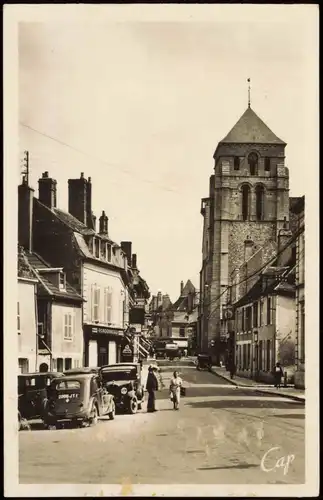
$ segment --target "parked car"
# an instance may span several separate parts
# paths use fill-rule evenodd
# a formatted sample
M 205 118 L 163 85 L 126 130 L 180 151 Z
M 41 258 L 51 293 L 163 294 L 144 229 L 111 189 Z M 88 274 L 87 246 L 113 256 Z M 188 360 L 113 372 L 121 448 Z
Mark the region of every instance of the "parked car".
M 60 372 L 38 372 L 34 373 L 18 374 L 18 425 L 19 431 L 22 427 L 22 423 L 29 420 L 42 418 L 44 417 L 48 394 L 48 389 L 53 379 L 62 377 L 65 375 Z
M 132 362 L 134 363 L 120 363 L 101 367 L 100 372 L 102 382 L 110 393 L 114 396 L 116 407 L 120 410 L 134 414 L 141 409 L 144 399 L 144 389 L 141 378 L 141 364 Z
M 48 400 L 47 411 L 44 423 L 47 428 L 54 428 L 65 422 L 70 422 L 84 426 L 91 426 L 97 424 L 99 416 L 108 415 L 112 421 L 115 417 L 115 405 L 113 396 L 102 386 L 101 379 L 97 373 L 78 373 L 80 374 L 67 375 L 62 379 L 54 379 L 52 382 L 48 392 Z
M 99 368 L 97 367 L 80 367 L 78 368 L 73 368 L 63 371 L 64 375 L 73 375 L 86 374 L 91 373 L 98 374 L 99 370 Z

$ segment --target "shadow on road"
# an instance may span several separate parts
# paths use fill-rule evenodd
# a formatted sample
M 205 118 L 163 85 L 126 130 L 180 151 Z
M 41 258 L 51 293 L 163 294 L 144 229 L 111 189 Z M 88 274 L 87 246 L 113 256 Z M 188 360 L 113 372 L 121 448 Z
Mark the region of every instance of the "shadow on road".
M 294 419 L 298 419 L 305 420 L 305 414 L 279 414 L 275 415 L 272 415 L 273 417 L 278 418 Z
M 196 470 L 216 470 L 235 469 L 244 469 L 255 468 L 259 468 L 259 464 L 239 464 L 235 465 L 214 467 L 201 467 Z
M 216 409 L 227 408 L 257 408 L 262 409 L 268 408 L 285 409 L 289 409 L 293 407 L 305 406 L 302 402 L 298 403 L 291 401 L 264 401 L 257 399 L 251 400 L 250 398 L 245 400 L 218 400 L 214 401 L 192 402 L 188 402 L 184 404 L 193 408 L 212 408 Z

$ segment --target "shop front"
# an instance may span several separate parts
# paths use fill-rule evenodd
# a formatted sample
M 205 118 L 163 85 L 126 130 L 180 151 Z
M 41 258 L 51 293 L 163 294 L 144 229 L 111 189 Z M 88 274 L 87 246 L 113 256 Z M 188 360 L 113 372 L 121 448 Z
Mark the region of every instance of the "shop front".
M 94 325 L 84 325 L 84 365 L 93 367 L 107 365 L 116 363 L 120 361 L 121 353 L 121 346 L 124 336 L 123 330 Z

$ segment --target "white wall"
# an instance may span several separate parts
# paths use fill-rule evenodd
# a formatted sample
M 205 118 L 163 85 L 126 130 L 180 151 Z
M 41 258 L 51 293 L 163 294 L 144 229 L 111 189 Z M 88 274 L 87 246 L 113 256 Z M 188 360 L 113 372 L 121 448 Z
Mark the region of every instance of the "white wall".
M 52 347 L 53 359 L 62 358 L 72 358 L 72 367 L 77 366 L 77 361 L 80 367 L 83 365 L 83 350 L 84 346 L 82 320 L 82 312 L 81 303 L 79 307 L 71 305 L 69 306 L 64 304 L 54 303 L 52 306 Z M 70 314 L 73 320 L 72 327 L 72 339 L 65 339 L 64 328 L 65 323 L 64 318 L 65 314 Z
M 18 334 L 18 358 L 23 358 L 28 359 L 28 371 L 32 372 L 36 370 L 36 350 L 37 334 L 36 315 L 35 292 L 36 282 L 18 278 L 18 298 L 20 314 L 20 334 Z M 17 332 L 18 330 L 18 321 L 17 323 Z
M 86 262 L 83 267 L 83 296 L 86 301 L 83 308 L 84 314 L 83 319 L 85 323 L 94 323 L 93 312 L 93 287 L 96 286 L 100 289 L 99 312 L 99 324 L 108 325 L 112 327 L 123 328 L 123 300 L 125 300 L 125 306 L 128 311 L 128 294 L 120 275 L 117 271 L 102 268 L 101 270 L 96 266 Z M 104 290 L 109 288 L 111 291 L 111 322 L 106 321 L 105 308 L 105 297 Z
M 291 338 L 295 340 L 295 299 L 293 298 L 281 296 L 277 296 L 276 301 L 276 334 L 278 339 L 284 339 L 289 333 L 291 336 Z

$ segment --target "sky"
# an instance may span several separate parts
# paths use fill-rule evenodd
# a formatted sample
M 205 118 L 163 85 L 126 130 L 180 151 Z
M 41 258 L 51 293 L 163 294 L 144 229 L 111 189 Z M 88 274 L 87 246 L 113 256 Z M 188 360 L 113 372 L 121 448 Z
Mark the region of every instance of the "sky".
M 209 177 L 213 172 L 213 154 L 218 142 L 226 135 L 246 109 L 248 101 L 247 79 L 251 77 L 251 106 L 277 136 L 287 143 L 285 163 L 290 172 L 290 195 L 301 196 L 306 190 L 309 150 L 312 146 L 309 123 L 313 122 L 312 58 L 308 56 L 313 44 L 311 23 L 303 23 L 302 18 L 285 15 L 275 21 L 251 17 L 249 22 L 215 20 L 211 22 L 109 22 L 99 19 L 95 22 L 67 21 L 21 23 L 19 30 L 19 147 L 21 161 L 24 149 L 30 153 L 30 182 L 38 197 L 38 179 L 44 171 L 57 180 L 58 208 L 68 209 L 68 178 L 79 178 L 81 172 L 92 179 L 92 207 L 97 219 L 104 209 L 109 218 L 109 234 L 114 241 L 132 241 L 141 273 L 154 295 L 160 289 L 175 301 L 180 293 L 180 282 L 190 279 L 198 289 L 201 264 L 202 230 L 203 219 L 200 213 L 201 198 L 208 196 Z

